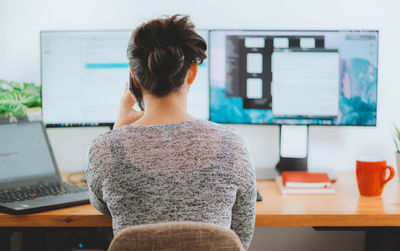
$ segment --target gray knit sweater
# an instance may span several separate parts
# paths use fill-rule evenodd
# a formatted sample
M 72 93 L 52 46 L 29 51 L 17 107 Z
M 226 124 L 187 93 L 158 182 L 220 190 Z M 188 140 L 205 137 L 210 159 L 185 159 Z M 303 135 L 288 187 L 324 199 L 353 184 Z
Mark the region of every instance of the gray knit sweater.
M 212 223 L 231 229 L 238 235 L 245 248 L 249 247 L 254 229 L 255 217 L 256 194 L 255 171 L 250 161 L 248 153 L 241 138 L 231 129 L 211 122 L 200 120 L 195 120 L 178 123 L 149 126 L 140 126 L 128 125 L 101 135 L 93 141 L 88 151 L 87 158 L 86 174 L 90 192 L 90 199 L 93 206 L 103 213 L 112 216 L 114 234 L 125 228 L 133 225 L 176 221 L 188 221 Z

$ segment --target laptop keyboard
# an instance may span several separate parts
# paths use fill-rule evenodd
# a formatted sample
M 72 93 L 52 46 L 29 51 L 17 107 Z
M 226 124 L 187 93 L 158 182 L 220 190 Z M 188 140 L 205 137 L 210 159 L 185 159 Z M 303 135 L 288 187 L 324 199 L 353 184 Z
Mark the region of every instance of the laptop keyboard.
M 33 200 L 38 200 L 45 199 L 42 197 L 51 196 L 57 196 L 68 193 L 75 193 L 89 190 L 85 187 L 62 182 L 62 183 L 43 184 L 39 185 L 22 187 L 19 187 L 12 189 L 0 191 L 0 202 L 6 203 L 18 201 Z

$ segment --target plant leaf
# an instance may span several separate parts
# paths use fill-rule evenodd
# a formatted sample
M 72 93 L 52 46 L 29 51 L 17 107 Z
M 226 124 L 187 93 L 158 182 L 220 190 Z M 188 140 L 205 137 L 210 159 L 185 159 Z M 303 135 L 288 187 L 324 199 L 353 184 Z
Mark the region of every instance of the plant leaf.
M 395 125 L 396 136 L 399 141 L 400 139 L 400 129 L 396 126 Z
M 0 96 L 0 110 L 3 112 L 9 113 L 15 116 L 24 116 L 27 108 L 27 106 L 23 104 L 23 100 L 27 101 L 28 99 L 22 95 L 20 91 L 14 90 L 15 91 L 10 91 L 1 93 Z
M 41 107 L 41 97 L 40 95 L 41 87 L 37 86 L 33 83 L 23 83 L 22 85 L 16 82 L 8 82 L 4 80 L 0 80 L 0 117 L 17 116 L 25 116 L 27 108 L 32 107 Z
M 12 81 L 7 81 L 1 80 L 0 83 L 0 88 L 5 89 L 7 89 L 4 87 L 8 87 L 9 90 L 17 89 L 21 90 L 22 88 L 22 87 L 19 83 Z

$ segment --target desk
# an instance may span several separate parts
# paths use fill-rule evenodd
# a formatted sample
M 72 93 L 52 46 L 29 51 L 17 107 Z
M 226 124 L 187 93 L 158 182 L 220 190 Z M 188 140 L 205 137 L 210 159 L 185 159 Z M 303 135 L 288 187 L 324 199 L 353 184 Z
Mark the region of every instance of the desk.
M 338 178 L 335 195 L 292 195 L 282 196 L 273 181 L 258 181 L 257 184 L 259 192 L 263 198 L 263 202 L 257 202 L 256 222 L 256 226 L 300 226 L 343 227 L 350 226 L 355 227 L 392 226 L 396 227 L 400 226 L 400 189 L 397 175 L 392 181 L 390 181 L 386 186 L 381 197 L 360 197 L 357 188 L 355 175 L 352 171 L 343 173 L 338 173 Z M 111 218 L 100 213 L 90 205 L 83 205 L 68 208 L 26 215 L 21 215 L 17 216 L 0 213 L 0 227 L 111 227 Z
M 358 226 L 362 227 L 375 226 L 391 226 L 396 227 L 400 226 L 400 188 L 397 175 L 385 187 L 381 197 L 364 197 L 359 195 L 355 172 L 345 172 L 343 173 L 338 173 L 338 178 L 336 186 L 336 194 L 332 195 L 290 195 L 282 196 L 279 192 L 274 182 L 270 181 L 261 181 L 257 182 L 258 188 L 264 200 L 257 205 L 256 226 L 326 226 L 330 227 L 343 226 Z

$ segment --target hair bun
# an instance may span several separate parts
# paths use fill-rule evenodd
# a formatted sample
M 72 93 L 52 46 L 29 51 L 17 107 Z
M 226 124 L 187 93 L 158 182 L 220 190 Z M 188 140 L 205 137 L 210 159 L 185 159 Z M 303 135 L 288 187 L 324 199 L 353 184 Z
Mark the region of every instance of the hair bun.
M 181 69 L 184 65 L 184 54 L 181 48 L 172 46 L 168 46 L 166 47 L 157 47 L 152 50 L 149 54 L 148 59 L 148 67 L 152 75 L 159 78 L 170 78 L 177 74 Z

